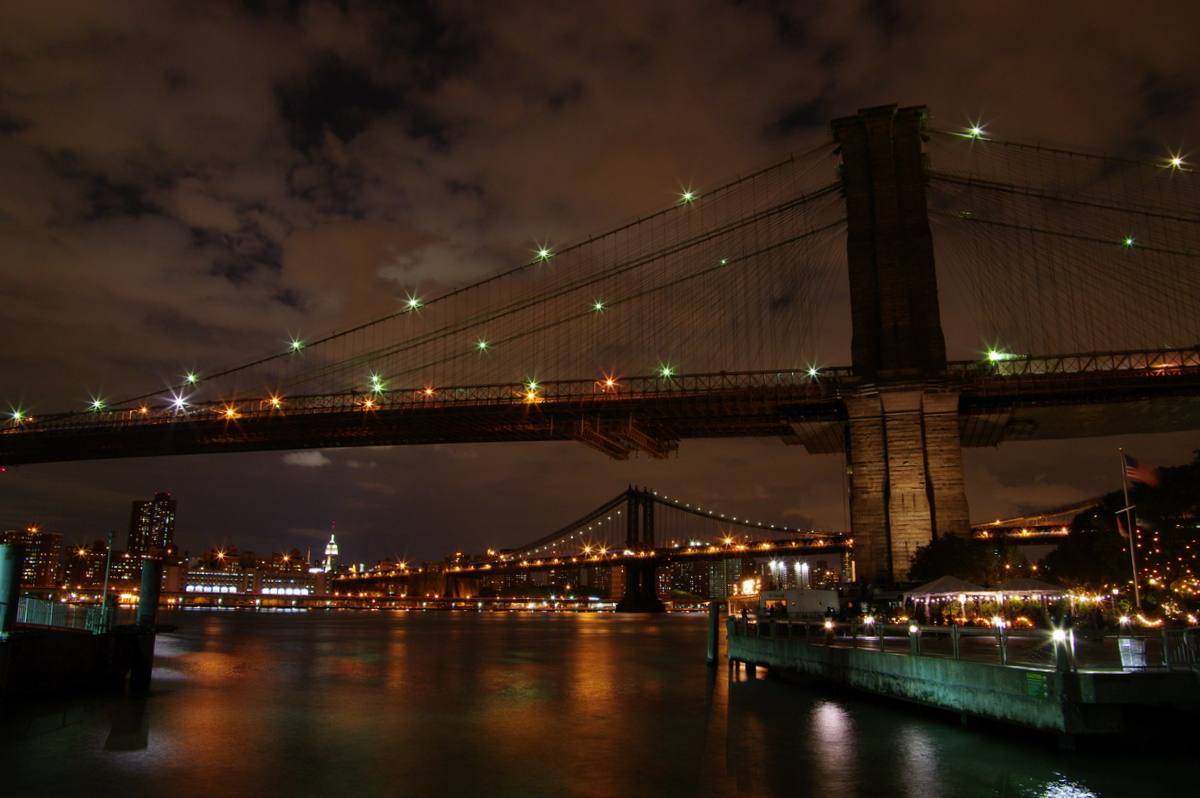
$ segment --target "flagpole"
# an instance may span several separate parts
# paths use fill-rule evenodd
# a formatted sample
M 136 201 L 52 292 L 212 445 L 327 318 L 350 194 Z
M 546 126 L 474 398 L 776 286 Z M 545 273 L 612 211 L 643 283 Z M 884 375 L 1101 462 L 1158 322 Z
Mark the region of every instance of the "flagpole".
M 1135 549 L 1136 541 L 1136 528 L 1134 523 L 1133 508 L 1129 501 L 1128 478 L 1128 468 L 1122 446 L 1118 447 L 1127 520 L 1127 527 L 1129 534 L 1129 547 L 1132 570 L 1135 605 L 1135 609 L 1140 612 L 1141 608 Z

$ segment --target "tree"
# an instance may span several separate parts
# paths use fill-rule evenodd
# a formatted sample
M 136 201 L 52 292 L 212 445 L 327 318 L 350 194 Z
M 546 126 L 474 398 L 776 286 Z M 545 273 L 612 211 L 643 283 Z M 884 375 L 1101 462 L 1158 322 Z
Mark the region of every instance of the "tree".
M 1159 484 L 1153 487 L 1138 483 L 1131 484 L 1129 499 L 1134 508 L 1137 529 L 1139 582 L 1146 602 L 1166 608 L 1173 602 L 1195 607 L 1200 582 L 1196 579 L 1200 558 L 1200 449 L 1191 464 L 1159 469 Z M 1119 490 L 1106 495 L 1099 506 L 1076 516 L 1067 539 L 1044 560 L 1045 571 L 1067 585 L 1099 589 L 1130 585 L 1132 573 L 1128 547 L 1130 539 L 1119 532 L 1117 522 L 1118 513 L 1125 525 L 1124 492 Z
M 1014 569 L 1021 569 L 1026 561 L 1019 549 L 1002 541 L 990 540 L 976 540 L 953 534 L 945 534 L 916 550 L 910 566 L 909 580 L 920 582 L 931 581 L 945 575 L 950 575 L 981 585 L 993 585 L 1004 581 Z

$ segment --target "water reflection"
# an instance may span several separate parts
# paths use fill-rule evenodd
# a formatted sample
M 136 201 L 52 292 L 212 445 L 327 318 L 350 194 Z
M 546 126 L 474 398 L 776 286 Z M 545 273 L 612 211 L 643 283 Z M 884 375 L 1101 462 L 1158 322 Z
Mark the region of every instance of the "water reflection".
M 95 711 L 71 713 L 71 724 L 7 714 L 0 723 L 0 771 L 6 774 L 3 796 L 83 794 L 126 798 L 267 795 L 371 798 L 402 795 L 591 798 L 618 796 L 979 796 L 1047 798 L 1171 793 L 1180 763 L 1164 759 L 1063 757 L 1025 742 L 991 736 L 887 706 L 705 665 L 705 617 L 418 612 L 260 614 L 187 612 L 169 618 L 181 631 L 161 637 L 153 689 L 143 701 L 88 698 Z
M 855 774 L 855 742 L 852 718 L 843 706 L 828 700 L 819 700 L 814 705 L 810 716 L 809 739 L 813 748 L 813 765 L 817 783 L 822 785 L 823 793 L 834 798 L 851 798 L 857 794 Z
M 912 728 L 900 737 L 898 747 L 903 766 L 897 769 L 902 777 L 905 794 L 914 798 L 940 798 L 944 793 L 939 771 L 939 753 L 930 735 L 920 728 Z

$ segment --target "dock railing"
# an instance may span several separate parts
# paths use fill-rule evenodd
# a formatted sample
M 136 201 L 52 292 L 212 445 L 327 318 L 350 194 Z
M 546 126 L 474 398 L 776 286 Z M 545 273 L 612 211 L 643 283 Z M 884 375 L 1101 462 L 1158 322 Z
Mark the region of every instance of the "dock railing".
M 728 634 L 804 642 L 805 644 L 877 651 L 881 653 L 953 659 L 1044 670 L 1084 671 L 1122 671 L 1163 669 L 1200 669 L 1200 627 L 1102 630 L 1081 628 L 1057 630 L 1004 627 L 933 626 L 857 621 L 761 619 L 729 617 Z
M 98 633 L 109 631 L 115 620 L 115 613 L 110 611 L 106 615 L 102 606 L 81 606 L 30 596 L 22 596 L 19 601 L 17 613 L 17 623 L 29 626 L 42 626 L 55 628 L 82 629 Z

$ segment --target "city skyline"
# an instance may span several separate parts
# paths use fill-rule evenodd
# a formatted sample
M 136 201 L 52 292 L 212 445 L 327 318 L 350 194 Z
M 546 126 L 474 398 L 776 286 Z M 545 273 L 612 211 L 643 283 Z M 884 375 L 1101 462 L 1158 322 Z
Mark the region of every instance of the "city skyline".
M 538 247 L 579 240 L 821 141 L 832 118 L 880 103 L 925 104 L 945 129 L 980 124 L 996 137 L 1064 145 L 1145 160 L 1189 156 L 1197 146 L 1199 65 L 1185 26 L 1131 24 L 1121 9 L 1069 3 L 1051 8 L 1017 3 L 1004 15 L 973 8 L 930 10 L 844 3 L 773 9 L 751 3 L 682 9 L 670 4 L 465 11 L 451 4 L 428 6 L 426 16 L 365 2 L 302 4 L 289 13 L 252 6 L 128 4 L 121 14 L 80 2 L 67 14 L 11 7 L 2 42 L 16 57 L 0 69 L 0 165 L 7 178 L 0 189 L 0 291 L 7 299 L 0 329 L 11 345 L 0 356 L 0 400 L 27 414 L 81 409 L 94 397 L 132 395 L 275 350 L 292 338 L 311 336 L 389 311 L 411 294 L 458 285 L 529 257 Z M 811 456 L 771 440 L 685 441 L 676 460 L 615 462 L 573 443 L 322 450 L 27 466 L 0 473 L 5 529 L 36 525 L 82 541 L 124 529 L 130 499 L 168 490 L 187 507 L 176 532 L 192 551 L 226 542 L 262 552 L 323 546 L 333 522 L 346 560 L 438 560 L 447 550 L 513 546 L 554 528 L 630 484 L 646 485 L 730 512 L 803 527 L 847 529 L 841 456 Z M 1200 434 L 1016 444 L 965 453 L 967 490 L 974 522 L 1099 495 L 1119 486 L 1118 446 L 1156 466 L 1189 462 Z M 848 341 L 830 340 L 826 365 L 848 364 Z M 1162 17 L 1190 13 L 1187 3 L 1163 3 Z

